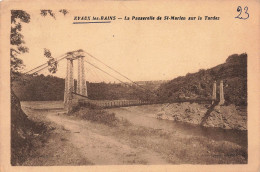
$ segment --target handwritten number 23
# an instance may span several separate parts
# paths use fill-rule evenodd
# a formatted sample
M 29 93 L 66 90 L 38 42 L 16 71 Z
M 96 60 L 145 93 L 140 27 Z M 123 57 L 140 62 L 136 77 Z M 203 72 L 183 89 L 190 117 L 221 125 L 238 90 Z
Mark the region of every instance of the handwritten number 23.
M 238 12 L 240 12 L 239 15 L 234 18 L 243 19 L 244 19 L 244 20 L 249 18 L 248 8 L 247 5 L 244 9 L 244 13 L 248 16 L 242 17 L 244 16 L 241 16 L 243 10 L 242 10 L 241 6 L 238 6 L 237 11 Z

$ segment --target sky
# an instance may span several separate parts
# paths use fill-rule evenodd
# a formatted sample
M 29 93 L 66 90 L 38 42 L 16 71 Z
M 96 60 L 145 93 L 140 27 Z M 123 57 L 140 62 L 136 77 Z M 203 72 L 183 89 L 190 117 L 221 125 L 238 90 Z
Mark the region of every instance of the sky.
M 40 14 L 40 10 L 26 10 L 31 16 L 31 22 L 23 25 L 22 33 L 27 46 L 30 52 L 21 56 L 26 66 L 25 71 L 29 70 L 46 62 L 46 58 L 43 54 L 44 48 L 48 48 L 52 52 L 52 56 L 56 58 L 70 51 L 82 49 L 96 57 L 123 74 L 136 81 L 147 80 L 168 80 L 191 73 L 197 72 L 200 69 L 207 69 L 225 62 L 229 55 L 234 54 L 248 53 L 249 57 L 258 55 L 256 51 L 258 45 L 259 39 L 258 31 L 255 25 L 259 25 L 258 18 L 252 14 L 257 14 L 254 10 L 254 6 L 249 6 L 250 18 L 246 20 L 234 18 L 239 14 L 236 10 L 238 5 L 243 5 L 243 3 L 230 3 L 226 6 L 223 2 L 221 6 L 216 1 L 199 6 L 196 2 L 184 3 L 179 2 L 177 3 L 159 3 L 147 4 L 147 2 L 139 2 L 139 4 L 129 2 L 121 3 L 109 3 L 103 6 L 92 3 L 88 4 L 85 8 L 73 9 L 68 8 L 69 12 L 65 17 L 55 9 L 56 20 L 49 16 L 43 17 Z M 135 21 L 115 20 L 110 23 L 80 24 L 73 24 L 74 20 L 74 16 L 114 16 L 123 18 L 126 16 L 182 16 L 186 17 L 193 16 L 214 16 L 220 17 L 220 20 L 215 20 L 175 21 Z M 86 64 L 86 80 L 93 82 L 104 81 L 108 82 L 115 80 L 104 74 Z M 66 60 L 63 60 L 59 65 L 56 76 L 64 78 L 66 73 Z M 109 70 L 96 61 L 86 55 L 86 60 L 110 72 Z M 77 62 L 75 61 L 74 77 L 76 78 Z M 126 82 L 126 80 L 112 72 L 111 73 Z M 43 74 L 49 74 L 46 70 Z

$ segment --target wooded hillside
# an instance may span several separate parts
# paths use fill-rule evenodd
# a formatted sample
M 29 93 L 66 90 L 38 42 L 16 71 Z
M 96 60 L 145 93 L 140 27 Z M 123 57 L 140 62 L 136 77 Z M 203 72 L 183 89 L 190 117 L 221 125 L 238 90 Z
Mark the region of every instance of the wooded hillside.
M 224 81 L 224 93 L 225 99 L 228 104 L 245 105 L 247 104 L 247 54 L 244 53 L 239 55 L 237 54 L 232 55 L 227 58 L 226 62 L 215 67 L 206 70 L 202 69 L 195 73 L 189 73 L 185 76 L 181 76 L 174 79 L 168 82 L 169 83 L 162 84 L 158 90 L 158 94 L 160 95 L 160 100 L 167 100 L 165 101 L 187 98 L 193 99 L 194 98 L 210 98 L 212 94 L 213 81 L 217 81 L 217 93 L 219 90 L 219 81 L 222 80 Z

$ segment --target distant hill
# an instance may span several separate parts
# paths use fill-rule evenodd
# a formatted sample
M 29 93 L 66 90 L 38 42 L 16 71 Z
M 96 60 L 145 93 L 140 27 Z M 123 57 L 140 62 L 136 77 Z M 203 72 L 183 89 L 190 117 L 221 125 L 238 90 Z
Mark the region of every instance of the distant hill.
M 59 100 L 63 100 L 65 83 L 64 79 L 52 76 L 37 75 L 37 76 L 28 75 L 24 75 L 20 74 L 19 80 L 14 81 L 13 84 L 12 88 L 17 97 L 22 101 L 42 101 Z
M 189 73 L 185 76 L 181 76 L 161 85 L 157 91 L 159 96 L 159 99 L 167 101 L 185 98 L 210 98 L 212 94 L 213 83 L 216 79 L 217 83 L 217 91 L 219 91 L 219 81 L 222 80 L 224 81 L 224 91 L 226 103 L 230 104 L 243 105 L 247 105 L 247 54 L 234 54 L 228 57 L 225 63 L 221 64 L 217 66 L 206 70 L 202 69 L 195 73 Z
M 64 85 L 65 81 L 64 79 L 48 75 L 49 76 L 39 75 L 34 76 L 30 75 L 26 75 L 20 74 L 19 80 L 13 82 L 12 88 L 14 92 L 21 101 L 46 101 L 63 100 L 64 94 Z M 132 99 L 137 99 L 148 100 L 152 94 L 143 89 L 139 88 L 133 84 L 113 83 L 103 83 L 105 82 L 97 83 L 91 83 L 87 82 L 88 97 L 91 99 L 100 100 Z M 138 81 L 138 85 L 139 83 L 143 87 L 152 91 L 156 90 L 160 85 L 164 81 Z M 74 86 L 77 85 L 75 80 Z

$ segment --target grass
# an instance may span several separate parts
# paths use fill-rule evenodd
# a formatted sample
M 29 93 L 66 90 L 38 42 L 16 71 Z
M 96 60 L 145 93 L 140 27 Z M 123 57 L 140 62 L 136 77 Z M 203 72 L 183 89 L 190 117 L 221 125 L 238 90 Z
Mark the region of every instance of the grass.
M 11 93 L 11 165 L 19 165 L 23 163 L 31 154 L 33 149 L 37 146 L 36 141 L 37 140 L 39 135 L 41 135 L 47 131 L 47 127 L 44 123 L 36 122 L 28 118 L 28 117 L 21 108 L 20 102 L 16 95 L 12 92 Z
M 49 132 L 47 127 L 44 123 L 40 122 L 36 122 L 28 119 L 28 121 L 18 124 L 16 128 L 12 127 L 11 131 L 11 164 L 14 165 L 21 165 L 25 161 L 33 154 L 33 150 L 40 145 L 43 145 L 46 140 L 45 137 L 45 133 Z M 18 126 L 21 125 L 23 126 Z
M 110 113 L 106 111 L 100 107 L 97 106 L 89 103 L 82 103 L 73 108 L 71 113 L 69 114 L 78 117 L 82 119 L 98 123 L 101 123 L 110 126 L 116 126 L 119 120 L 115 115 L 114 113 Z

